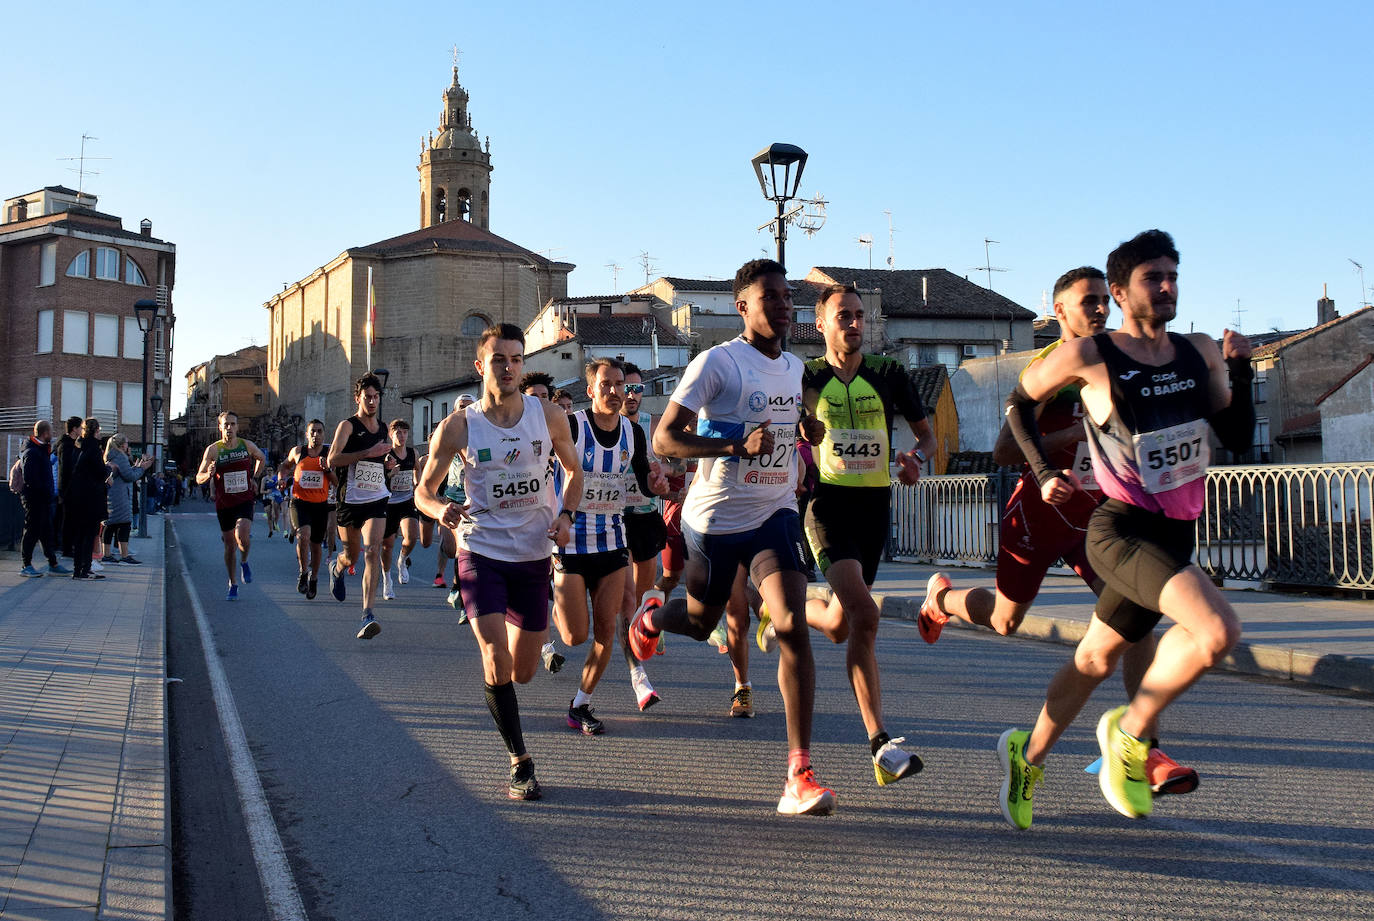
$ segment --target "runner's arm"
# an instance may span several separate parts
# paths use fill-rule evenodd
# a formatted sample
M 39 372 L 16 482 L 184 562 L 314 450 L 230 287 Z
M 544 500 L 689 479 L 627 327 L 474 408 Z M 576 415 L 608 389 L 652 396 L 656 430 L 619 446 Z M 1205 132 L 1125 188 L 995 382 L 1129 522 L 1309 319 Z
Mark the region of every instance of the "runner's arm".
M 670 401 L 655 433 L 653 446 L 656 454 L 667 457 L 682 458 L 759 456 L 766 450 L 771 453 L 773 437 L 768 431 L 768 421 L 750 431 L 743 439 L 714 438 L 687 432 L 688 427 L 696 428 L 697 413 L 674 401 Z
M 1207 420 L 1226 449 L 1237 454 L 1247 451 L 1252 447 L 1256 418 L 1252 391 L 1253 369 L 1250 362 L 1251 346 L 1244 336 L 1231 330 L 1224 330 L 1222 351 L 1218 352 L 1211 338 L 1198 333 L 1190 337 L 1207 362 L 1210 374 L 1208 384 L 1210 404 L 1213 409 Z
M 441 492 L 450 464 L 455 456 L 467 446 L 467 431 L 466 418 L 455 412 L 442 420 L 432 434 L 423 474 L 415 485 L 414 492 L 415 504 L 420 511 L 444 525 L 450 527 L 456 525 L 461 516 L 458 505 L 444 497 Z
M 563 490 L 563 506 L 557 513 L 549 535 L 560 548 L 566 546 L 571 537 L 571 525 L 581 501 L 583 489 L 583 471 L 576 449 L 572 433 L 567 424 L 567 416 L 556 403 L 545 403 L 543 407 L 552 443 L 553 454 L 558 458 L 564 469 L 566 477 Z
M 202 461 L 196 475 L 196 482 L 199 484 L 206 484 L 213 476 L 215 463 L 214 459 L 215 455 L 215 444 L 210 444 L 206 449 L 203 455 Z
M 1006 401 L 1006 422 L 1020 450 L 1042 490 L 1042 496 L 1051 504 L 1060 504 L 1067 499 L 1073 487 L 1063 471 L 1054 469 L 1049 463 L 1037 423 L 1036 409 L 1039 403 L 1048 398 L 1068 383 L 1082 377 L 1086 364 L 1084 354 L 1087 345 L 1091 345 L 1092 339 L 1081 339 L 1065 343 L 1044 359 L 1028 367 Z

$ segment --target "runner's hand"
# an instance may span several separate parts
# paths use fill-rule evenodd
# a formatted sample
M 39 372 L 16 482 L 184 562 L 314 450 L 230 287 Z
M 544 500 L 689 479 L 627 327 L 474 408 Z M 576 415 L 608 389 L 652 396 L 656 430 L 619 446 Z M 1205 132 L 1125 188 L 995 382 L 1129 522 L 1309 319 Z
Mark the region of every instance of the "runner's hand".
M 799 423 L 801 436 L 809 443 L 813 445 L 820 444 L 824 437 L 826 429 L 825 423 L 820 419 L 802 407 L 802 415 Z
M 446 527 L 453 528 L 457 526 L 462 520 L 470 518 L 468 514 L 468 505 L 454 502 L 450 500 L 446 505 L 440 523 Z
M 899 482 L 905 485 L 913 485 L 918 482 L 921 475 L 921 465 L 913 452 L 898 452 L 895 457 L 899 467 L 898 476 Z
M 571 524 L 566 515 L 558 514 L 546 535 L 561 549 L 567 546 L 571 539 Z
M 742 443 L 742 448 L 745 456 L 753 457 L 772 454 L 775 439 L 769 428 L 772 420 L 765 420 L 758 427 L 748 434 Z
M 669 490 L 668 481 L 666 474 L 658 462 L 655 461 L 650 463 L 650 469 L 649 484 L 651 492 L 656 496 L 663 496 L 667 494 Z
M 1241 333 L 1228 329 L 1224 329 L 1222 347 L 1222 354 L 1224 359 L 1239 358 L 1251 358 L 1252 348 L 1248 339 Z
M 389 441 L 382 441 L 372 446 L 364 455 L 365 458 L 371 459 L 383 456 L 391 451 L 391 445 Z
M 1049 505 L 1060 505 L 1068 501 L 1072 496 L 1074 491 L 1083 489 L 1081 483 L 1071 470 L 1062 470 L 1059 475 L 1047 481 L 1041 488 L 1042 499 Z

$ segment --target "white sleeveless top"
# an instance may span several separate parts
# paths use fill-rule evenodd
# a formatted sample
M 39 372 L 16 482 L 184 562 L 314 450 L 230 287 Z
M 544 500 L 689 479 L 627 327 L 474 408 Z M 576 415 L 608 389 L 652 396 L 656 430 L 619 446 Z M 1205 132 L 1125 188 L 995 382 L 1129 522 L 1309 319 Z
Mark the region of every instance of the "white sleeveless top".
M 461 453 L 469 515 L 455 528 L 459 548 L 506 562 L 523 562 L 549 558 L 553 546 L 547 535 L 555 514 L 552 484 L 548 473 L 552 442 L 543 411 L 544 401 L 522 394 L 522 415 L 511 428 L 501 428 L 490 423 L 477 402 L 463 409 L 468 429 L 468 447 Z

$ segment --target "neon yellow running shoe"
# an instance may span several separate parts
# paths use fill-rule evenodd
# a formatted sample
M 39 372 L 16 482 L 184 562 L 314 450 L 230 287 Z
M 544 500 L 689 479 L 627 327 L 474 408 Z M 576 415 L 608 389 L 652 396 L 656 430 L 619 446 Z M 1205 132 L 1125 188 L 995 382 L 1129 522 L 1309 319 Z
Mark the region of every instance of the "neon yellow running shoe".
M 1034 788 L 1043 780 L 1043 768 L 1029 763 L 1024 759 L 1024 750 L 1030 732 L 1009 729 L 1000 736 L 998 747 L 998 754 L 1003 773 L 1000 807 L 1005 820 L 1015 828 L 1025 830 L 1031 826 Z
M 759 624 L 756 635 L 756 643 L 759 649 L 766 653 L 772 653 L 777 647 L 777 641 L 776 632 L 771 622 L 771 618 L 765 605 L 761 604 L 758 611 Z
M 1106 712 L 1098 722 L 1097 735 L 1102 757 L 1102 765 L 1099 775 L 1099 783 L 1102 793 L 1112 807 L 1128 818 L 1142 818 L 1149 815 L 1152 809 L 1152 795 L 1146 775 L 1146 765 L 1149 749 L 1148 742 L 1137 739 L 1120 728 L 1120 720 L 1128 707 L 1122 706 Z

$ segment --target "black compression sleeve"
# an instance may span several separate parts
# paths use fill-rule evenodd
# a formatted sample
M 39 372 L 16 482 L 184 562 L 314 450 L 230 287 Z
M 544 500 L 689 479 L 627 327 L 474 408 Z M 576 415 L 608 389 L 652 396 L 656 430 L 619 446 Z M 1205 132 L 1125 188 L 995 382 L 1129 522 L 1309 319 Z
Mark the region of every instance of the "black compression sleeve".
M 1253 435 L 1256 423 L 1256 415 L 1253 403 L 1251 384 L 1253 377 L 1253 368 L 1247 358 L 1229 358 L 1227 362 L 1232 395 L 1229 404 L 1208 417 L 1208 421 L 1226 449 L 1234 453 L 1243 453 L 1253 447 Z
M 1041 486 L 1062 473 L 1050 466 L 1044 452 L 1035 414 L 1037 404 L 1019 382 L 1006 401 L 1006 421 L 1037 482 Z

